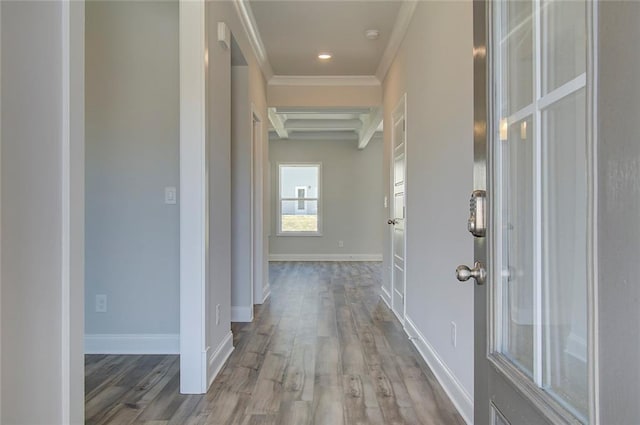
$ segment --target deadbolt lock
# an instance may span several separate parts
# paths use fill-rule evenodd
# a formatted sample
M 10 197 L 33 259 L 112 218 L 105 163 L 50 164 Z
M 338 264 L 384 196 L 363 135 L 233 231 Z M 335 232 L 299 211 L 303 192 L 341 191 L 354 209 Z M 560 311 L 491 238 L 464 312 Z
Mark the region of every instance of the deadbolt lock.
M 468 220 L 468 231 L 476 237 L 484 237 L 486 234 L 486 191 L 482 190 L 473 190 L 470 201 L 470 216 Z

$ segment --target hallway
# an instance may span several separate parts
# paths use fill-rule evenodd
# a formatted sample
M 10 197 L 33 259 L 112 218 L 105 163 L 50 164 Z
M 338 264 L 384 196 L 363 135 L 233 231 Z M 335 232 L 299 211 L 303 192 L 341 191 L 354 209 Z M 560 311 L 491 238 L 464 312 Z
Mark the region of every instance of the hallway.
M 277 262 L 270 265 L 272 295 L 267 303 L 257 308 L 254 323 L 234 325 L 234 352 L 206 395 L 179 395 L 178 356 L 86 356 L 86 424 L 243 424 L 301 425 L 306 424 L 427 424 L 440 425 L 464 423 L 431 372 L 422 361 L 403 331 L 401 326 L 379 297 L 381 265 L 377 263 L 308 262 Z

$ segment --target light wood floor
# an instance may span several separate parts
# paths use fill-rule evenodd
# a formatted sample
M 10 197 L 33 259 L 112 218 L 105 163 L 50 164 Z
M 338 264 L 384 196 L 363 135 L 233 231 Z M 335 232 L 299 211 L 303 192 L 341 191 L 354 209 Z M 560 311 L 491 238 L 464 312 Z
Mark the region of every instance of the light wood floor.
M 179 364 L 177 356 L 120 356 L 86 355 L 86 424 L 194 425 L 198 424 L 269 425 L 414 424 L 433 425 L 464 424 L 440 386 L 408 340 L 399 323 L 379 298 L 381 268 L 378 263 L 271 263 L 270 274 L 272 297 L 262 306 L 257 308 L 254 323 L 233 325 L 235 351 L 206 395 L 179 395 Z

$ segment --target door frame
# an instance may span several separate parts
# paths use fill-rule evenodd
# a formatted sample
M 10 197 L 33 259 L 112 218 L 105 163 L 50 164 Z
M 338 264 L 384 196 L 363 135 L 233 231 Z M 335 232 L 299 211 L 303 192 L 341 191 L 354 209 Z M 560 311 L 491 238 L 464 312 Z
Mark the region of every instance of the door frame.
M 265 298 L 264 290 L 265 286 L 264 277 L 264 271 L 266 254 L 264 248 L 264 156 L 263 131 L 263 120 L 254 103 L 251 103 L 251 166 L 252 173 L 251 180 L 251 240 L 251 296 L 252 304 L 262 304 Z
M 404 232 L 403 241 L 404 259 L 403 280 L 402 284 L 403 288 L 403 300 L 402 317 L 399 317 L 394 308 L 395 304 L 396 290 L 395 292 L 396 284 L 394 274 L 395 267 L 394 226 L 390 225 L 390 259 L 391 263 L 390 280 L 390 307 L 400 322 L 404 325 L 406 317 L 406 279 L 407 251 L 406 246 L 407 224 L 407 155 L 407 143 L 408 139 L 407 134 L 407 93 L 405 92 L 398 101 L 391 114 L 391 138 L 390 171 L 390 211 L 394 214 L 390 214 L 390 218 L 394 219 L 396 215 L 394 190 L 395 184 L 395 120 L 401 110 L 404 121 L 404 128 L 405 138 L 403 144 L 404 166 Z
M 488 2 L 484 0 L 473 0 L 473 35 L 474 121 L 473 144 L 474 157 L 473 164 L 473 190 L 487 190 L 487 135 L 490 131 L 487 110 L 489 84 L 487 68 L 488 61 L 487 57 L 490 27 L 489 22 Z M 487 346 L 487 315 L 474 314 L 474 425 L 486 425 L 491 413 L 490 409 L 488 389 Z M 488 304 L 487 290 L 478 285 L 474 285 L 474 311 L 492 311 Z M 486 263 L 486 238 L 473 238 L 474 248 L 474 260 Z

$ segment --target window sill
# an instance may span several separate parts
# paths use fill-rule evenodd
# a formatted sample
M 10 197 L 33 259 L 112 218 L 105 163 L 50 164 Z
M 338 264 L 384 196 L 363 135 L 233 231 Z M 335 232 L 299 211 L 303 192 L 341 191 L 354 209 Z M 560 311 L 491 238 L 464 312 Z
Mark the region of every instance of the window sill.
M 321 232 L 279 232 L 275 235 L 278 237 L 319 237 L 323 236 Z

